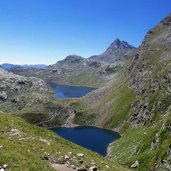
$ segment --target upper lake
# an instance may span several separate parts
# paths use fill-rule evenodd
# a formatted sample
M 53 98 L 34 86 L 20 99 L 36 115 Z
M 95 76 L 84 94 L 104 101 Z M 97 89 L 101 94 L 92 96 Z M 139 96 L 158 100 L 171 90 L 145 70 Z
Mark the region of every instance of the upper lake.
M 107 149 L 109 144 L 114 141 L 120 138 L 120 135 L 116 132 L 110 130 L 99 128 L 88 126 L 81 126 L 79 127 L 71 128 L 67 128 L 59 127 L 50 129 L 62 137 L 83 147 L 91 150 L 98 153 L 103 156 L 106 156 L 107 154 Z
M 55 92 L 55 97 L 58 98 L 79 98 L 85 96 L 85 95 L 93 90 L 94 90 L 94 88 L 88 87 L 76 86 L 72 86 L 60 84 L 53 82 L 49 82 L 51 83 L 48 83 L 52 88 Z

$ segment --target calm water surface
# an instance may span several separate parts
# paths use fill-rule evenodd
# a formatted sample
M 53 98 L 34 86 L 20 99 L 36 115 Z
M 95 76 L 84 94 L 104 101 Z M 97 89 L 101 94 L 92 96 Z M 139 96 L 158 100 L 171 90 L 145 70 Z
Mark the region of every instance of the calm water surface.
M 98 153 L 103 156 L 105 156 L 107 153 L 107 148 L 110 143 L 120 138 L 120 135 L 117 133 L 113 131 L 105 129 L 98 128 L 94 127 L 87 126 L 85 127 L 67 128 L 60 127 L 50 129 L 53 131 L 65 139 L 66 139 L 79 145 L 86 148 Z
M 48 83 L 53 89 L 55 92 L 55 97 L 58 98 L 79 98 L 84 96 L 88 93 L 94 90 L 95 89 L 90 87 L 74 86 L 64 85 L 53 82 L 49 82 L 51 83 Z

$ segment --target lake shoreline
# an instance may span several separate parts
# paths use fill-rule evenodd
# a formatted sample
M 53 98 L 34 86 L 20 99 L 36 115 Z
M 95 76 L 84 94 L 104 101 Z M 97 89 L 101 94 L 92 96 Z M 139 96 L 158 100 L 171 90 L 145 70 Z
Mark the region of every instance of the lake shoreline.
M 113 129 L 100 127 L 100 126 L 85 125 L 77 125 L 67 126 L 61 125 L 63 126 L 57 126 L 49 128 L 52 132 L 52 129 L 59 128 L 69 128 L 67 129 L 72 128 L 81 128 L 88 127 L 92 128 L 90 127 L 104 130 L 112 131 L 111 132 L 119 134 L 120 137 L 117 139 L 119 139 L 123 136 L 117 131 L 116 131 Z M 111 150 L 110 149 L 110 145 L 114 142 L 118 140 L 116 140 L 112 141 L 112 142 L 108 144 L 106 151 L 107 154 L 103 156 L 102 154 L 103 157 L 107 157 L 109 154 Z M 68 140 L 68 141 L 72 142 L 69 140 Z M 62 135 L 61 137 L 63 138 Z M 86 148 L 85 146 L 84 148 Z

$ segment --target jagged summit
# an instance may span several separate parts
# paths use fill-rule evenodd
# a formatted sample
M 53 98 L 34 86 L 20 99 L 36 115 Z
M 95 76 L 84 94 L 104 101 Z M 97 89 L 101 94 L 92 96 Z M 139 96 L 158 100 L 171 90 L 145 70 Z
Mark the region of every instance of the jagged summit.
M 111 42 L 111 45 L 106 49 L 108 50 L 113 49 L 111 50 L 120 49 L 137 49 L 135 47 L 129 44 L 125 41 L 121 41 L 121 40 L 117 38 L 112 44 Z
M 96 61 L 104 62 L 107 63 L 111 63 L 116 61 L 121 60 L 124 58 L 129 56 L 130 54 L 135 52 L 136 51 L 136 47 L 133 46 L 129 44 L 125 41 L 121 41 L 118 37 L 114 42 L 110 44 L 110 45 L 106 50 L 105 52 L 100 55 L 91 56 L 89 59 Z

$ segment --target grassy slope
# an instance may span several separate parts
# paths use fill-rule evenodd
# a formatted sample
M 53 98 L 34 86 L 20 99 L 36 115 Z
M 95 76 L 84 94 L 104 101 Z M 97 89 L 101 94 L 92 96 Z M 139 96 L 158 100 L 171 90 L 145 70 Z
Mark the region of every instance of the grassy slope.
M 0 114 L 0 143 L 3 147 L 0 148 L 0 164 L 7 164 L 10 166 L 6 170 L 20 171 L 24 170 L 25 171 L 51 171 L 55 170 L 50 166 L 50 160 L 57 160 L 61 163 L 65 162 L 64 158 L 59 160 L 59 157 L 66 155 L 68 155 L 68 152 L 72 152 L 71 158 L 77 154 L 77 153 L 81 153 L 85 154 L 84 161 L 84 165 L 89 167 L 92 159 L 95 161 L 99 169 L 104 171 L 106 170 L 121 171 L 128 170 L 118 165 L 115 165 L 109 162 L 104 158 L 90 151 L 69 142 L 61 138 L 54 133 L 43 128 L 33 126 L 20 119 L 16 117 L 4 114 Z M 73 161 L 69 161 L 76 165 L 81 165 Z M 109 170 L 105 166 L 105 165 L 111 166 Z M 48 156 L 49 160 L 45 160 Z
M 131 109 L 131 104 L 135 99 L 135 94 L 132 90 L 127 87 L 126 81 L 121 81 L 123 77 L 123 74 L 118 74 L 118 72 L 115 76 L 114 81 L 110 83 L 110 85 L 103 88 L 101 89 L 103 90 L 98 90 L 84 98 L 83 100 L 78 102 L 77 105 L 74 101 L 73 104 L 78 110 L 77 114 L 76 115 L 75 122 L 78 124 L 95 124 L 98 126 L 110 128 L 115 128 L 121 125 L 122 125 L 122 129 L 125 125 L 127 120 L 128 120 L 130 111 Z
M 136 99 L 140 100 L 142 104 L 147 104 L 148 110 L 150 111 L 151 117 L 150 121 L 143 126 L 138 126 L 138 128 L 133 128 L 129 127 L 124 133 L 123 137 L 119 140 L 113 143 L 110 147 L 110 152 L 108 158 L 113 161 L 117 161 L 128 166 L 129 166 L 137 160 L 139 161 L 140 165 L 137 169 L 141 171 L 152 170 L 162 171 L 167 170 L 165 166 L 170 167 L 169 151 L 171 139 L 170 132 L 168 126 L 171 121 L 170 105 L 171 105 L 169 85 L 170 79 L 170 48 L 169 44 L 171 33 L 168 28 L 160 24 L 154 28 L 151 34 L 146 37 L 146 42 L 148 42 L 141 51 L 141 54 L 144 59 L 137 64 L 137 65 L 142 66 L 142 62 L 150 68 L 149 72 L 152 71 L 148 78 L 145 79 L 145 84 L 146 93 L 141 93 L 136 95 Z M 156 150 L 151 150 L 151 145 L 154 140 L 158 140 Z M 154 88 L 152 84 L 154 79 L 158 84 L 158 86 Z M 134 70 L 135 77 L 138 70 Z M 144 80 L 140 78 L 141 84 Z
M 159 171 L 160 170 L 167 170 L 165 167 L 161 165 L 159 166 L 158 162 L 163 161 L 163 160 L 168 161 L 168 157 L 167 153 L 166 153 L 169 148 L 171 139 L 169 130 L 168 129 L 168 124 L 171 120 L 170 112 L 169 114 L 165 116 L 160 120 L 156 121 L 152 126 L 147 127 L 131 128 L 126 131 L 122 138 L 115 142 L 110 145 L 110 153 L 108 154 L 108 158 L 113 161 L 118 161 L 118 162 L 123 164 L 129 166 L 137 160 L 139 161 L 140 165 L 137 170 L 144 171 L 150 170 L 150 169 L 154 168 Z M 159 142 L 156 149 L 154 150 L 151 149 L 151 144 L 154 138 L 159 135 Z M 169 164 L 171 164 L 170 159 L 168 163 Z

